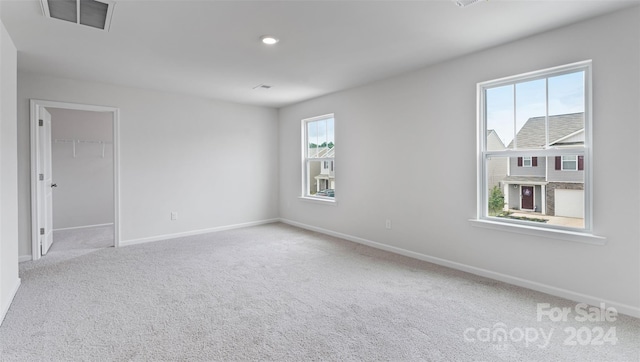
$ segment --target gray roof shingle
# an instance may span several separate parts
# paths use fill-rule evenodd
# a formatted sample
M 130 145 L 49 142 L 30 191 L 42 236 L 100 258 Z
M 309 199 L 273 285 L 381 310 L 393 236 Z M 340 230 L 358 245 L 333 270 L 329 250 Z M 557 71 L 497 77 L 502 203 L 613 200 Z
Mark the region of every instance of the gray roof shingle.
M 584 129 L 584 112 L 558 115 L 549 117 L 549 142 L 551 143 L 578 131 Z M 517 134 L 517 146 L 519 149 L 524 148 L 536 149 L 543 148 L 545 144 L 545 116 L 529 118 Z M 511 141 L 508 148 L 513 148 L 513 141 Z

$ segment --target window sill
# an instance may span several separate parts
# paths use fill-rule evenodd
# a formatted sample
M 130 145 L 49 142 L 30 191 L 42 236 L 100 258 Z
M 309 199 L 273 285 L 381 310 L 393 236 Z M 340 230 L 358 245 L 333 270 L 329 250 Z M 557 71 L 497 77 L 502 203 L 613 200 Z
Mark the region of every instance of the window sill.
M 299 199 L 303 201 L 308 202 L 326 205 L 331 206 L 337 206 L 337 201 L 334 199 L 328 199 L 317 197 L 300 196 Z
M 597 236 L 590 233 L 575 231 L 542 228 L 533 226 L 521 225 L 507 223 L 481 219 L 470 219 L 472 226 L 485 228 L 528 235 L 584 243 L 595 245 L 606 245 L 606 237 Z

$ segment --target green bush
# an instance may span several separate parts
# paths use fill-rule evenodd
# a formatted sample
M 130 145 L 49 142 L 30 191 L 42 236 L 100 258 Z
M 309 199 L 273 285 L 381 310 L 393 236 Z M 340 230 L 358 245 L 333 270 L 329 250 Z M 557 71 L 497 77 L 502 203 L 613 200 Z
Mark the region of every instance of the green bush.
M 503 210 L 504 204 L 504 195 L 502 191 L 498 186 L 494 186 L 490 194 L 488 202 L 488 207 L 490 215 L 495 215 Z

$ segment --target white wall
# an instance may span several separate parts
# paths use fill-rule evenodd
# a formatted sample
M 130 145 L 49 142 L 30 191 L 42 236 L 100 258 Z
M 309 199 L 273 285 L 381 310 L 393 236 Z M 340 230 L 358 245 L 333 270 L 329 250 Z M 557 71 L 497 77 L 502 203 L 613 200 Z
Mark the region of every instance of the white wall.
M 53 182 L 58 185 L 53 191 L 53 229 L 59 229 L 113 223 L 114 219 L 113 176 L 113 129 L 111 112 L 101 112 L 48 108 L 52 116 L 52 150 Z M 72 143 L 58 141 L 71 141 L 81 141 Z M 74 144 L 76 152 L 74 156 Z
M 278 216 L 278 153 L 277 110 L 263 107 L 256 107 L 162 92 L 144 90 L 83 81 L 70 80 L 24 73 L 18 73 L 18 108 L 20 240 L 20 255 L 29 255 L 31 251 L 30 219 L 29 122 L 29 98 L 116 107 L 120 108 L 120 141 L 121 242 L 124 244 L 142 239 L 270 219 Z M 170 211 L 178 211 L 179 220 L 170 221 Z
M 640 10 L 636 8 L 612 14 L 436 65 L 418 71 L 280 109 L 280 214 L 283 219 L 453 262 L 458 266 L 579 300 L 603 300 L 613 302 L 626 313 L 640 315 L 640 237 L 639 148 Z M 476 217 L 476 83 L 588 59 L 593 59 L 594 110 L 594 228 L 596 234 L 607 237 L 607 245 L 599 246 L 473 227 L 469 220 Z M 334 112 L 336 119 L 336 187 L 337 207 L 320 205 L 300 200 L 301 155 L 300 127 L 302 119 Z M 393 230 L 385 230 L 385 219 L 392 219 Z M 388 177 L 381 177 L 380 164 L 384 167 Z
M 17 51 L 2 22 L 0 21 L 0 299 L 0 323 L 1 323 L 20 284 L 20 280 L 18 276 L 18 239 L 17 168 L 17 120 L 16 107 L 17 85 Z

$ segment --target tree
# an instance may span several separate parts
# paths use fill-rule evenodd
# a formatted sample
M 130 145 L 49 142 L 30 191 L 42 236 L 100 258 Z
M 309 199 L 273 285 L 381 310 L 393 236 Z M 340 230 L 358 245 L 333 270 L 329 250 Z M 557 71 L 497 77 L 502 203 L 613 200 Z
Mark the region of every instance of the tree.
M 499 213 L 503 209 L 504 205 L 504 195 L 501 189 L 496 184 L 491 191 L 488 203 L 489 210 L 490 214 L 495 215 Z

